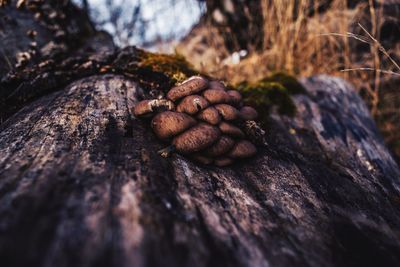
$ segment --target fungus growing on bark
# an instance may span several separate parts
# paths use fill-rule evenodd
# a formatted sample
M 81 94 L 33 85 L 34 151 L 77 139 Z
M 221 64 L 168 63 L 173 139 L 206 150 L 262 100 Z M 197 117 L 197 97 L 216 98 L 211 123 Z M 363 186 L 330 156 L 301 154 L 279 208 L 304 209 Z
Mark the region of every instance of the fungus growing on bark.
M 243 107 L 242 97 L 238 91 L 232 90 L 227 91 L 223 83 L 216 81 L 209 82 L 203 77 L 195 76 L 172 88 L 167 94 L 167 99 L 144 100 L 138 103 L 132 111 L 138 117 L 154 116 L 151 122 L 151 126 L 157 137 L 170 143 L 168 147 L 159 151 L 161 156 L 167 157 L 174 152 L 188 156 L 195 161 L 206 165 L 211 164 L 221 167 L 230 165 L 237 159 L 252 157 L 256 152 L 256 148 L 249 140 L 256 142 L 252 132 L 256 132 L 256 137 L 264 132 L 259 131 L 257 127 L 253 127 L 250 122 L 256 124 L 254 120 L 257 116 L 257 111 L 249 106 Z M 177 105 L 176 109 L 174 101 Z
M 237 119 L 239 115 L 239 111 L 235 108 L 230 105 L 226 104 L 216 104 L 215 107 L 223 118 L 224 120 L 231 121 Z
M 203 92 L 204 99 L 205 98 L 209 103 L 214 104 L 225 103 L 229 103 L 231 102 L 231 98 L 229 94 L 226 91 L 217 89 L 208 89 Z
M 200 123 L 195 126 L 185 131 L 181 134 L 179 136 L 175 137 L 172 143 L 178 152 L 184 154 L 188 154 L 200 151 L 211 146 L 213 144 L 218 140 L 221 134 L 218 128 L 205 123 Z
M 151 100 L 144 100 L 139 102 L 133 109 L 133 114 L 138 117 L 149 117 L 153 115 L 154 115 L 154 113 L 162 111 L 173 110 L 175 107 L 174 103 L 168 100 L 164 99 L 155 99 Z
M 231 136 L 231 137 L 242 138 L 245 136 L 244 132 L 238 127 L 232 124 L 225 122 L 221 122 L 218 127 L 219 127 L 220 131 L 224 134 Z
M 186 96 L 179 104 L 177 107 L 177 112 L 182 112 L 193 115 L 206 108 L 209 106 L 209 103 L 206 99 L 201 96 L 195 95 L 189 95 L 191 96 Z
M 251 157 L 255 155 L 257 151 L 255 146 L 250 142 L 246 140 L 241 140 L 234 145 L 232 149 L 228 154 L 229 157 L 232 158 L 246 158 Z
M 208 81 L 204 78 L 200 76 L 193 76 L 179 85 L 174 87 L 170 89 L 167 95 L 167 98 L 173 101 L 175 101 L 186 96 L 187 96 L 198 93 L 207 88 L 208 84 Z
M 197 118 L 201 120 L 209 123 L 213 125 L 216 125 L 220 123 L 221 121 L 221 117 L 217 109 L 213 107 L 208 107 L 200 112 L 197 116 Z
M 231 150 L 235 143 L 235 141 L 231 138 L 227 136 L 223 135 L 222 135 L 217 142 L 205 150 L 205 154 L 211 157 L 221 156 L 221 155 L 225 154 L 229 151 Z
M 238 91 L 234 90 L 231 90 L 227 91 L 227 93 L 230 97 L 230 103 L 231 103 L 236 106 L 240 106 L 240 105 L 242 102 L 242 97 L 240 93 Z
M 183 113 L 167 111 L 158 114 L 152 119 L 151 126 L 157 136 L 161 139 L 168 139 L 177 135 L 181 133 L 187 129 L 193 126 L 197 123 L 195 119 L 188 115 Z
M 258 116 L 258 112 L 253 108 L 249 106 L 245 106 L 240 109 L 240 117 L 244 120 L 255 120 Z
M 224 84 L 220 81 L 210 81 L 209 83 L 209 87 L 210 89 L 225 90 L 226 88 Z

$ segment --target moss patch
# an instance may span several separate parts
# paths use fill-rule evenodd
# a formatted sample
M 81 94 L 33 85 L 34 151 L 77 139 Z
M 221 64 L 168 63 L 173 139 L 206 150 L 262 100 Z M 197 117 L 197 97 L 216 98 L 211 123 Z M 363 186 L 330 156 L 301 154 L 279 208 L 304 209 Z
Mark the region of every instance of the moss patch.
M 139 63 L 138 66 L 142 68 L 148 68 L 155 72 L 161 72 L 168 76 L 174 83 L 183 81 L 193 75 L 199 74 L 199 72 L 195 71 L 192 65 L 186 61 L 184 57 L 178 54 L 163 54 L 141 51 L 141 55 L 139 59 Z
M 284 87 L 285 87 L 290 94 L 302 94 L 307 93 L 305 89 L 301 84 L 295 77 L 283 72 L 276 72 L 271 75 L 262 79 L 260 82 L 274 82 L 279 83 Z
M 262 122 L 266 122 L 273 107 L 276 106 L 279 113 L 290 116 L 294 116 L 296 112 L 296 107 L 291 97 L 292 94 L 306 93 L 305 88 L 293 77 L 284 73 L 276 73 L 267 77 L 266 77 L 255 83 L 251 83 L 243 82 L 238 85 L 237 88 L 242 94 L 244 98 L 244 102 L 248 105 L 255 107 L 259 113 Z
M 165 92 L 171 88 L 174 85 L 190 77 L 191 76 L 200 74 L 207 77 L 207 75 L 202 74 L 194 69 L 192 65 L 186 61 L 184 57 L 178 54 L 165 54 L 153 53 L 134 47 L 127 47 L 119 51 L 115 59 L 111 62 L 110 67 L 115 70 L 115 73 L 120 73 L 131 78 L 136 80 L 143 88 L 160 90 Z

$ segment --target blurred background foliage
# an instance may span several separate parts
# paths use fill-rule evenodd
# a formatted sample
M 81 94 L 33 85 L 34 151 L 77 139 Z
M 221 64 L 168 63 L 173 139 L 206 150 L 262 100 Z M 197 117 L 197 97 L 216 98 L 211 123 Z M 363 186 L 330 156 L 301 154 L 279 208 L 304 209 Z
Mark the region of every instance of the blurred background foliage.
M 81 7 L 87 10 L 98 28 L 109 31 L 118 46 L 135 45 L 158 52 L 177 53 L 185 57 L 196 69 L 224 80 L 234 85 L 253 84 L 277 72 L 285 72 L 300 78 L 323 73 L 343 77 L 352 83 L 367 103 L 386 141 L 399 160 L 400 153 L 400 0 L 223 0 L 219 1 L 205 0 L 76 0 Z

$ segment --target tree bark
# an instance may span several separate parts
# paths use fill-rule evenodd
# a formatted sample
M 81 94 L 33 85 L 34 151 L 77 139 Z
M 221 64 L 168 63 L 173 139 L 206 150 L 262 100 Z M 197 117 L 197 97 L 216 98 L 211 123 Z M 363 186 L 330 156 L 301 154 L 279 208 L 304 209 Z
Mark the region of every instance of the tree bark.
M 41 98 L 25 107 L 1 126 L 0 139 L 0 257 L 5 266 L 89 266 L 93 265 L 118 266 L 374 266 L 394 266 L 400 263 L 399 169 L 382 142 L 364 104 L 348 84 L 339 79 L 323 76 L 302 80 L 310 94 L 294 97 L 299 111 L 294 119 L 276 114 L 271 117 L 267 147 L 260 148 L 257 157 L 228 168 L 207 167 L 198 165 L 177 154 L 168 160 L 159 157 L 155 151 L 165 146 L 157 140 L 146 122 L 134 118 L 130 112 L 136 101 L 143 97 L 143 92 L 136 82 L 119 75 L 91 76 L 75 81 L 64 89 Z
M 69 1 L 45 0 L 26 0 L 22 1 L 12 0 L 4 0 L 5 5 L 0 7 L 0 78 L 10 71 L 18 71 L 22 67 L 29 64 L 32 65 L 45 58 L 51 58 L 64 52 L 72 52 L 82 45 L 95 34 L 94 28 L 87 15 L 75 6 Z
M 337 78 L 321 76 L 301 80 L 308 93 L 293 97 L 298 111 L 294 118 L 273 113 L 268 123 L 266 145 L 261 147 L 256 157 L 225 168 L 209 167 L 197 164 L 178 154 L 164 160 L 155 152 L 165 146 L 153 134 L 147 121 L 138 120 L 130 112 L 137 101 L 149 97 L 150 89 L 164 89 L 171 86 L 165 75 L 135 66 L 141 52 L 135 48 L 115 49 L 106 36 L 95 34 L 86 44 L 56 55 L 50 52 L 51 61 L 45 64 L 41 61 L 4 76 L 0 84 L 1 117 L 7 120 L 0 125 L 0 262 L 2 266 L 266 266 L 394 266 L 400 265 L 400 170 L 387 150 L 364 103 L 347 83 Z

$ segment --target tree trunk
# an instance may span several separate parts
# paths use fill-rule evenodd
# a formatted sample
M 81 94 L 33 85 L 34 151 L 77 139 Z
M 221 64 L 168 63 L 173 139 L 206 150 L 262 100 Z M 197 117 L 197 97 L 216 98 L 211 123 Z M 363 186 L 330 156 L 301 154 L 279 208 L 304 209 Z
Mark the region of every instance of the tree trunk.
M 134 118 L 130 111 L 136 102 L 148 96 L 149 88 L 143 85 L 144 76 L 152 86 L 169 87 L 168 80 L 162 74 L 136 68 L 134 64 L 141 51 L 133 48 L 115 51 L 103 42 L 94 41 L 75 51 L 66 52 L 47 66 L 34 66 L 5 76 L 0 84 L 1 92 L 7 91 L 8 98 L 0 98 L 12 111 L 1 114 L 8 119 L 0 125 L 0 262 L 2 266 L 284 266 L 397 266 L 400 262 L 400 170 L 387 150 L 365 105 L 351 87 L 340 79 L 322 76 L 302 80 L 308 94 L 293 96 L 298 112 L 293 118 L 273 113 L 268 124 L 266 146 L 260 147 L 256 157 L 225 168 L 212 167 L 199 165 L 178 154 L 166 159 L 160 157 L 156 151 L 165 146 L 153 135 L 148 122 Z M 140 77 L 131 74 L 140 71 Z
M 261 1 L 259 0 L 230 0 L 218 1 L 206 0 L 207 11 L 203 19 L 206 24 L 215 26 L 224 39 L 226 48 L 231 52 L 238 51 L 242 49 L 253 51 L 262 48 L 263 36 L 263 19 Z
M 89 266 L 102 263 L 108 266 L 319 266 L 371 266 L 375 265 L 394 266 L 400 263 L 399 169 L 385 148 L 363 103 L 348 85 L 341 80 L 322 76 L 303 81 L 311 94 L 296 97 L 295 101 L 300 112 L 294 119 L 273 114 L 270 125 L 267 147 L 262 148 L 255 159 L 242 162 L 230 168 L 221 168 L 200 166 L 178 155 L 168 159 L 161 158 L 155 152 L 164 146 L 155 137 L 147 124 L 133 117 L 130 110 L 143 93 L 135 82 L 119 75 L 91 76 L 72 83 L 64 89 L 39 99 L 23 109 L 1 126 L 0 139 L 1 200 L 0 213 L 0 257 L 6 266 Z

